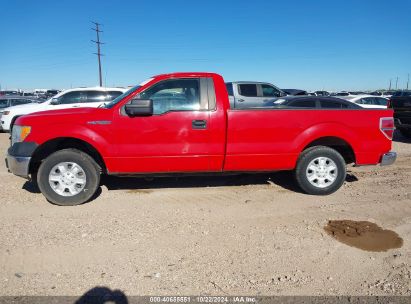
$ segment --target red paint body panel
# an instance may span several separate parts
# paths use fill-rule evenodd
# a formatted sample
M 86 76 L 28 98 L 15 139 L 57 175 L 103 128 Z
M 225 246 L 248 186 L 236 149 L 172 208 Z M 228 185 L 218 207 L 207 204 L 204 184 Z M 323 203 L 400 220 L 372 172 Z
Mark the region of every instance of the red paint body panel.
M 391 142 L 379 129 L 380 117 L 392 117 L 392 110 L 345 110 L 259 109 L 229 110 L 229 102 L 223 77 L 212 73 L 177 73 L 156 76 L 148 83 L 110 109 L 98 108 L 81 108 L 40 112 L 20 117 L 16 124 L 32 126 L 32 133 L 25 139 L 41 145 L 51 140 L 62 137 L 79 139 L 92 145 L 101 155 L 109 173 L 124 174 L 149 173 L 246 171 L 268 171 L 293 169 L 300 154 L 311 142 L 323 137 L 337 137 L 347 142 L 353 148 L 357 165 L 375 164 L 379 163 L 383 154 L 391 150 Z M 133 97 L 159 81 L 172 78 L 192 78 L 208 77 L 213 79 L 216 98 L 216 108 L 209 111 L 178 111 L 145 117 L 129 117 L 122 113 L 121 108 Z M 193 130 L 192 120 L 207 120 L 207 130 Z M 105 121 L 110 123 L 104 124 L 89 124 L 95 121 Z

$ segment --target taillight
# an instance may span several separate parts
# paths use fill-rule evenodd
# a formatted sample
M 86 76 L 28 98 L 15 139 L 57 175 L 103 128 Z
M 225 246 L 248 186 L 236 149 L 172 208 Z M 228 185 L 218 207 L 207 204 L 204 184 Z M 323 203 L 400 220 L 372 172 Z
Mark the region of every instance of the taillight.
M 380 129 L 383 134 L 389 139 L 392 140 L 395 128 L 394 121 L 395 120 L 391 117 L 382 117 L 384 118 L 380 118 Z

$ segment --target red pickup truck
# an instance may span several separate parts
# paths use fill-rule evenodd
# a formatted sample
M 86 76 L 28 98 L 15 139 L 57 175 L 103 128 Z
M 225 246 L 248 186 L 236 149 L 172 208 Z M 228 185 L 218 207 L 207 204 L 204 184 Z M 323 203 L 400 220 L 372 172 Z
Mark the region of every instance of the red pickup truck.
M 307 108 L 301 102 L 299 107 L 285 106 L 281 103 L 266 107 L 231 109 L 223 77 L 213 73 L 175 73 L 156 76 L 137 86 L 100 108 L 80 108 L 40 112 L 18 118 L 12 132 L 12 144 L 8 151 L 6 160 L 9 170 L 19 176 L 35 179 L 41 191 L 49 202 L 60 205 L 76 205 L 89 201 L 99 186 L 101 174 L 118 175 L 147 175 L 221 173 L 294 170 L 297 183 L 308 194 L 325 195 L 334 192 L 343 184 L 346 174 L 346 164 L 365 165 L 390 165 L 396 160 L 396 152 L 390 152 L 394 126 L 392 110 L 345 108 L 335 109 L 313 103 Z

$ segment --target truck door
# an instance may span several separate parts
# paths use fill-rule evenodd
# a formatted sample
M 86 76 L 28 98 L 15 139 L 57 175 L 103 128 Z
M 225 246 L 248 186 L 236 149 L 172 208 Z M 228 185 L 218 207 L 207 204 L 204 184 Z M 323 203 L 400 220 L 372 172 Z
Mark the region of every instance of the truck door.
M 152 85 L 137 96 L 141 99 L 149 99 L 153 101 L 154 115 L 145 117 L 129 117 L 124 111 L 124 106 L 113 119 L 113 141 L 117 156 L 111 162 L 113 167 L 120 173 L 154 173 L 214 171 L 209 159 L 210 151 L 209 139 L 211 130 L 208 91 L 208 78 L 179 78 L 163 80 Z
M 280 97 L 283 96 L 283 93 L 277 88 L 269 84 L 260 84 L 258 85 L 261 89 L 262 100 L 263 106 L 271 106 L 275 100 L 276 100 Z

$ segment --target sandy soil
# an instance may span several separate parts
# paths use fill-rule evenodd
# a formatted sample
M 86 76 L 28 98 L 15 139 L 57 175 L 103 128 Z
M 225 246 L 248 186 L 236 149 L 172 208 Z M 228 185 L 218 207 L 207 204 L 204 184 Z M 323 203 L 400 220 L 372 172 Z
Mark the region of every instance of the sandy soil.
M 213 178 L 163 178 L 150 181 L 134 178 L 106 178 L 98 197 L 90 203 L 75 207 L 60 207 L 49 204 L 31 184 L 7 172 L 4 165 L 0 166 L 1 189 L 0 220 L 0 295 L 79 295 L 96 286 L 106 286 L 112 289 L 120 289 L 127 295 L 205 295 L 411 295 L 411 143 L 398 136 L 393 144 L 393 149 L 399 152 L 399 159 L 394 166 L 351 168 L 346 184 L 336 193 L 326 197 L 307 196 L 298 192 L 289 174 L 283 173 L 236 176 Z M 402 247 L 384 252 L 369 252 L 341 243 L 325 232 L 323 228 L 329 220 L 369 221 L 385 229 L 394 230 L 403 241 Z M 5 153 L 8 143 L 8 134 L 0 134 L 0 149 Z

